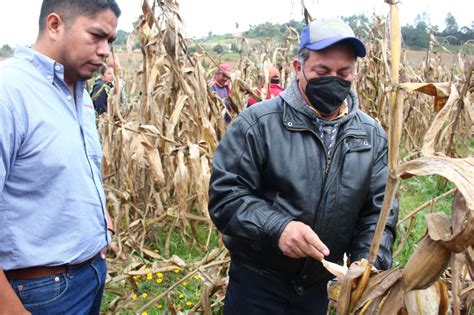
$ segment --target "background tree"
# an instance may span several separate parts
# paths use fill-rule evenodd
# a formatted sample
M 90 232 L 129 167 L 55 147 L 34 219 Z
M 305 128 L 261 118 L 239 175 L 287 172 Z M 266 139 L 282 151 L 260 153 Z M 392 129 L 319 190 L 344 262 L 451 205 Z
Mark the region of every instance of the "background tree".
M 442 32 L 446 35 L 450 35 L 455 36 L 457 33 L 459 28 L 456 20 L 454 16 L 449 12 L 446 17 L 445 20 L 445 30 Z
M 14 51 L 7 43 L 0 48 L 0 57 L 7 58 L 13 56 L 13 53 Z
M 119 30 L 117 31 L 116 40 L 114 41 L 114 45 L 126 45 L 129 34 L 130 33 L 123 30 Z
M 362 14 L 358 14 L 360 15 L 354 15 L 347 17 L 341 17 L 341 19 L 347 23 L 353 30 L 356 36 L 361 37 L 363 40 L 366 36 L 367 30 L 372 26 L 373 22 L 366 16 Z
M 401 30 L 403 39 L 403 43 L 409 48 L 414 49 L 424 49 L 428 47 L 429 37 L 429 25 L 430 23 L 428 15 L 424 12 L 416 16 L 414 25 L 407 25 L 403 26 Z
M 214 53 L 218 54 L 222 54 L 224 51 L 224 47 L 222 45 L 218 44 L 214 46 L 213 51 Z
M 459 38 L 459 28 L 456 20 L 454 16 L 449 12 L 446 17 L 445 20 L 445 28 L 441 34 L 444 38 L 446 43 L 450 44 L 451 45 L 459 45 L 461 42 Z

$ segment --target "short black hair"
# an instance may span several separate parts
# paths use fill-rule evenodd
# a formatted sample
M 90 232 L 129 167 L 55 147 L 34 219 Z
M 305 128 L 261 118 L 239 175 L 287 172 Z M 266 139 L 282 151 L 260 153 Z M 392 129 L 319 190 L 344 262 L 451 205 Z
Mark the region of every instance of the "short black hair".
M 40 13 L 39 22 L 39 31 L 41 34 L 45 27 L 47 16 L 52 13 L 56 13 L 61 16 L 65 23 L 70 23 L 80 16 L 94 17 L 99 11 L 110 9 L 118 19 L 121 13 L 121 11 L 115 0 L 43 0 Z

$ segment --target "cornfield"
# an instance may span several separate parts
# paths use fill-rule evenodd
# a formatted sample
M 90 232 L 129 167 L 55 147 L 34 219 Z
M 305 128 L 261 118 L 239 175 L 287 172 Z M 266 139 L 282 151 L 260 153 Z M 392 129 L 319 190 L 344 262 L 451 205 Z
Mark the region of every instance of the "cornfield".
M 177 0 L 144 2 L 141 15 L 129 40 L 129 51 L 136 41 L 140 43 L 142 60 L 139 68 L 126 70 L 125 77 L 130 96 L 125 111 L 120 104 L 120 86 L 109 96 L 109 112 L 101 116 L 98 123 L 103 146 L 103 174 L 109 209 L 117 231 L 113 241 L 104 306 L 107 313 L 140 313 L 152 310 L 159 313 L 165 309 L 172 314 L 177 314 L 185 309 L 174 302 L 179 288 L 193 279 L 200 279 L 195 293 L 200 301 L 185 304 L 186 311 L 207 314 L 220 313 L 227 281 L 226 272 L 230 258 L 209 218 L 207 209 L 209 180 L 213 153 L 225 131 L 224 112 L 234 117 L 245 108 L 247 98 L 257 84 L 258 74 L 263 72 L 268 83 L 269 66 L 279 64 L 284 84 L 290 81 L 292 53 L 298 42 L 298 33 L 289 27 L 284 45 L 277 48 L 270 40 L 251 50 L 245 37 L 238 40 L 241 49 L 240 58 L 232 82 L 231 101 L 234 111 L 228 112 L 222 100 L 209 90 L 207 82 L 219 63 L 203 50 L 190 54 L 188 48 L 191 42 L 182 36 L 183 27 Z M 329 291 L 333 308 L 340 314 L 464 314 L 472 312 L 474 252 L 474 159 L 470 155 L 472 144 L 474 109 L 471 93 L 474 86 L 472 77 L 473 63 L 460 53 L 453 65 L 443 65 L 432 51 L 427 52 L 426 61 L 416 66 L 409 66 L 401 49 L 397 5 L 387 0 L 392 15 L 389 22 L 376 17 L 375 26 L 366 36 L 367 57 L 359 61 L 355 85 L 363 110 L 376 118 L 387 131 L 390 139 L 389 166 L 390 172 L 383 209 L 368 259 L 330 284 Z M 400 219 L 399 228 L 404 230 L 396 255 L 410 234 L 417 213 L 427 208 L 432 211 L 426 216 L 427 232 L 404 268 L 398 267 L 382 272 L 372 270 L 388 209 L 402 180 L 411 176 L 440 175 L 455 185 L 453 189 L 427 202 Z M 160 284 L 165 273 L 175 274 L 174 279 L 143 303 L 138 298 L 140 279 L 155 279 Z M 435 211 L 437 202 L 454 195 L 451 217 Z M 177 237 L 185 241 L 180 245 L 196 253 L 183 258 L 175 254 L 173 240 Z

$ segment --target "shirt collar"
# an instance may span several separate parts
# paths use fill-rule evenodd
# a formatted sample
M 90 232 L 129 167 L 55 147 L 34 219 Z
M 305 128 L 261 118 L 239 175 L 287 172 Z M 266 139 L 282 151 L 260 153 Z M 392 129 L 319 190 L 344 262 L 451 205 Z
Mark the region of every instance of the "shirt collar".
M 51 84 L 54 82 L 54 78 L 55 76 L 64 81 L 64 69 L 63 65 L 48 57 L 29 47 L 23 46 L 16 46 L 14 57 L 29 62 L 37 68 Z
M 349 112 L 349 108 L 346 100 L 344 100 L 339 109 L 339 114 L 331 120 L 335 120 L 340 118 L 348 114 Z M 321 114 L 314 108 L 313 107 L 308 105 L 308 106 L 315 114 L 318 118 L 322 118 Z

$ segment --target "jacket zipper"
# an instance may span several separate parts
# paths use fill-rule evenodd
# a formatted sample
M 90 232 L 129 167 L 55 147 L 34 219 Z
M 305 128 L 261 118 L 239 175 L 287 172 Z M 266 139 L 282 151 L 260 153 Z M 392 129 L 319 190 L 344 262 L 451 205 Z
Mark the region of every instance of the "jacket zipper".
M 314 134 L 319 141 L 322 145 L 326 160 L 325 177 L 324 175 L 322 186 L 321 188 L 319 201 L 316 210 L 320 208 L 324 193 L 326 190 L 326 185 L 330 168 L 332 162 L 332 158 L 330 159 L 326 150 L 323 140 L 313 130 L 307 129 L 301 129 L 289 128 L 287 127 L 288 130 L 297 131 L 308 131 Z M 354 134 L 349 132 L 341 136 L 341 138 L 337 140 L 333 149 L 333 158 L 339 144 L 345 139 L 349 137 L 359 138 L 363 138 L 363 135 Z M 317 226 L 316 226 L 319 221 L 321 215 L 321 211 L 317 211 L 314 216 L 313 220 L 312 225 L 313 230 L 319 230 Z M 305 273 L 306 262 L 301 273 Z
M 333 154 L 334 154 L 338 146 L 342 141 L 343 140 L 349 137 L 359 138 L 354 134 L 346 133 L 348 134 L 343 135 L 335 144 L 333 150 Z M 328 158 L 327 161 L 326 169 L 325 170 L 326 174 L 328 174 L 330 166 L 331 166 L 332 158 Z
M 315 136 L 320 142 L 323 148 L 324 154 L 325 154 L 326 162 L 325 174 L 327 175 L 329 171 L 330 165 L 331 167 L 332 158 L 329 158 L 326 148 L 323 141 L 317 133 L 310 129 L 301 129 L 289 128 L 287 127 L 288 130 L 297 131 L 308 131 L 315 135 Z M 333 152 L 335 152 L 337 148 L 338 145 L 346 138 L 350 136 L 352 137 L 359 138 L 364 138 L 354 134 L 347 133 L 341 137 L 336 143 L 333 149 Z
M 323 148 L 323 151 L 325 155 L 326 163 L 326 175 L 327 173 L 328 167 L 330 163 L 330 159 L 329 158 L 323 141 L 317 133 L 310 129 L 299 129 L 291 128 L 287 127 L 288 130 L 297 131 L 308 131 L 312 133 L 320 142 Z
M 326 163 L 325 175 L 323 179 L 323 183 L 321 189 L 319 201 L 318 205 L 316 209 L 320 208 L 323 197 L 324 192 L 326 187 L 327 177 L 331 165 L 332 159 L 329 159 L 325 148 L 324 143 L 317 133 L 310 129 L 301 129 L 289 128 L 287 127 L 288 130 L 297 131 L 308 131 L 314 134 L 318 140 L 319 140 L 322 145 L 323 149 L 326 159 L 327 165 Z M 337 141 L 334 147 L 333 152 L 335 152 L 339 144 L 346 138 L 350 137 L 359 138 L 363 138 L 363 136 L 356 134 L 346 133 Z M 316 221 L 317 223 L 320 215 L 320 211 L 317 211 L 319 212 L 315 214 L 314 220 L 312 225 L 313 229 L 316 229 Z

